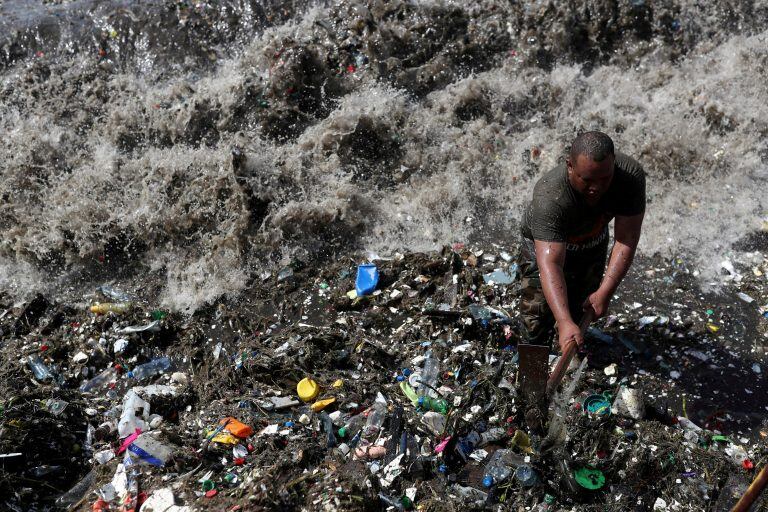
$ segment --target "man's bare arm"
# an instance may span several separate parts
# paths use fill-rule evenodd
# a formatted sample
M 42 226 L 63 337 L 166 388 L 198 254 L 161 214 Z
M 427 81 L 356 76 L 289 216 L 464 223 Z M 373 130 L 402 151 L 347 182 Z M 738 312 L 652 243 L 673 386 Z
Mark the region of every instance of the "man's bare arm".
M 548 242 L 535 240 L 534 243 L 537 262 L 540 272 L 541 282 L 546 300 L 557 322 L 563 322 L 572 321 L 568 306 L 567 289 L 563 271 L 566 253 L 566 244 L 561 242 Z
M 617 216 L 614 224 L 615 241 L 611 253 L 610 259 L 600 286 L 597 290 L 588 297 L 583 306 L 585 312 L 591 307 L 596 319 L 606 314 L 609 303 L 620 283 L 626 275 L 633 261 L 640 237 L 644 213 L 633 216 Z
M 566 253 L 566 244 L 562 242 L 548 242 L 536 240 L 534 242 L 537 263 L 539 268 L 542 288 L 548 304 L 557 323 L 560 346 L 564 349 L 565 343 L 572 338 L 576 339 L 579 344 L 583 342 L 579 328 L 572 319 L 569 308 L 566 282 L 563 270 Z
M 613 295 L 620 283 L 626 275 L 632 264 L 640 238 L 642 225 L 644 214 L 632 216 L 616 216 L 614 226 L 615 240 L 608 265 L 606 269 L 603 281 L 601 285 L 609 295 Z

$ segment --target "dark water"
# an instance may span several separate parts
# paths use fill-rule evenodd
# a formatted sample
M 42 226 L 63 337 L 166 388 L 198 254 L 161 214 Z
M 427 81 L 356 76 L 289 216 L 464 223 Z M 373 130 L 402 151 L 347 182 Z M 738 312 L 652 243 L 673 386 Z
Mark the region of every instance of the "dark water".
M 35 292 L 72 293 L 108 277 L 117 269 L 132 276 L 150 274 L 161 280 L 165 306 L 191 310 L 224 294 L 236 294 L 260 273 L 298 259 L 320 264 L 341 254 L 433 249 L 456 241 L 477 240 L 508 245 L 516 240 L 519 214 L 538 175 L 556 164 L 579 129 L 600 129 L 612 135 L 619 149 L 640 159 L 649 174 L 649 206 L 641 251 L 684 258 L 700 269 L 703 284 L 715 281 L 722 260 L 749 261 L 760 256 L 735 250 L 733 245 L 765 227 L 768 183 L 768 30 L 768 6 L 764 2 L 614 1 L 528 2 L 193 2 L 5 1 L 0 9 L 0 288 L 20 298 Z

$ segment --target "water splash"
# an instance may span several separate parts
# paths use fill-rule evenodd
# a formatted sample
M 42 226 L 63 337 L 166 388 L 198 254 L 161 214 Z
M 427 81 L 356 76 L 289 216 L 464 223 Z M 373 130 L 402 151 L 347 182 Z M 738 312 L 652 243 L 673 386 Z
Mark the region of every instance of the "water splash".
M 190 312 L 224 294 L 235 295 L 263 270 L 296 258 L 316 261 L 364 250 L 386 253 L 437 248 L 452 241 L 477 240 L 515 243 L 519 217 L 537 177 L 560 161 L 570 140 L 582 129 L 601 129 L 612 135 L 619 149 L 638 158 L 648 171 L 649 205 L 641 249 L 645 254 L 684 255 L 710 279 L 738 240 L 759 228 L 766 213 L 765 184 L 768 173 L 768 94 L 761 81 L 768 59 L 763 12 L 749 2 L 722 4 L 620 2 L 601 11 L 595 2 L 497 4 L 491 1 L 406 3 L 369 1 L 321 5 L 293 4 L 197 6 L 136 12 L 119 3 L 103 6 L 93 15 L 73 21 L 81 2 L 55 9 L 70 16 L 54 34 L 27 16 L 18 26 L 32 27 L 1 43 L 4 69 L 0 78 L 0 249 L 1 287 L 16 296 L 34 292 L 70 293 L 108 276 L 153 275 L 162 281 L 161 300 L 169 307 Z

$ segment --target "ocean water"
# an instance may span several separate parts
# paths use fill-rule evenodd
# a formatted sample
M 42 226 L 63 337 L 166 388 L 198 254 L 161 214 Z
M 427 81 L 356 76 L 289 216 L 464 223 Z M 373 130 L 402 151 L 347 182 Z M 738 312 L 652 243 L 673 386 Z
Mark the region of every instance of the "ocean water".
M 168 308 L 190 312 L 224 295 L 237 296 L 254 278 L 298 259 L 316 266 L 342 255 L 428 250 L 463 240 L 512 246 L 518 238 L 519 220 L 537 177 L 563 159 L 570 141 L 581 130 L 598 129 L 611 134 L 619 150 L 638 158 L 648 173 L 648 206 L 640 252 L 684 259 L 700 272 L 703 286 L 716 280 L 722 260 L 749 261 L 738 243 L 764 227 L 768 214 L 768 2 L 617 1 L 517 2 L 478 1 L 254 2 L 5 1 L 0 10 L 0 288 L 19 300 L 39 291 L 55 297 L 80 293 L 111 277 L 151 275 L 162 282 L 160 300 Z

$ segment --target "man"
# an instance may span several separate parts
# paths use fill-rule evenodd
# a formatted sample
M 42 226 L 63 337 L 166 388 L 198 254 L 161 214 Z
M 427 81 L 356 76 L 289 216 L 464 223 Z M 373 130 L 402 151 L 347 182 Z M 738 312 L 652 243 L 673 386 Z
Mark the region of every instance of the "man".
M 521 305 L 522 318 L 530 343 L 549 344 L 552 327 L 556 325 L 561 350 L 574 338 L 580 347 L 584 341 L 578 325 L 583 314 L 589 311 L 597 318 L 605 315 L 612 297 L 632 263 L 640 236 L 645 207 L 645 173 L 637 161 L 621 153 L 615 154 L 612 138 L 602 132 L 592 131 L 581 134 L 573 141 L 569 156 L 565 162 L 541 177 L 534 187 L 533 198 L 525 213 L 522 225 L 523 240 L 520 265 L 523 279 Z M 605 265 L 609 238 L 608 223 L 615 218 L 614 243 L 607 269 Z

